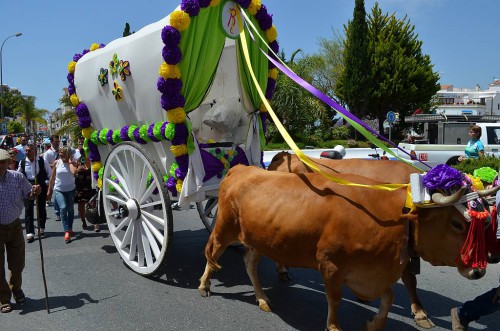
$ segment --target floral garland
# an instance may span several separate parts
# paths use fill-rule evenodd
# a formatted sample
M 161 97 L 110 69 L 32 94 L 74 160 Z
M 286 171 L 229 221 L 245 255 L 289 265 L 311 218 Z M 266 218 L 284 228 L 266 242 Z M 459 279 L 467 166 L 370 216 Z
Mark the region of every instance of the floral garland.
M 68 89 L 68 93 L 70 97 L 71 104 L 75 107 L 75 112 L 78 118 L 78 123 L 82 130 L 82 136 L 85 138 L 88 145 L 89 157 L 94 175 L 94 179 L 98 180 L 98 172 L 102 167 L 101 158 L 96 145 L 87 141 L 92 133 L 90 113 L 85 103 L 81 102 L 80 101 L 76 93 L 76 89 L 74 83 L 74 74 L 77 62 L 79 61 L 81 57 L 91 51 L 105 47 L 105 44 L 99 44 L 93 43 L 89 49 L 84 49 L 81 54 L 77 53 L 73 56 L 73 60 L 68 63 L 68 72 L 67 79 L 69 84 Z M 98 183 L 100 189 L 102 186 Z
M 97 145 L 110 144 L 114 145 L 122 141 L 134 141 L 144 144 L 152 141 L 156 142 L 166 139 L 172 142 L 171 150 L 176 160 L 171 166 L 166 184 L 167 189 L 175 196 L 181 191 L 183 181 L 187 173 L 189 157 L 187 148 L 188 130 L 186 123 L 186 114 L 184 108 L 185 100 L 181 92 L 182 87 L 181 74 L 178 66 L 182 59 L 182 52 L 179 47 L 181 39 L 181 32 L 189 28 L 191 17 L 196 17 L 201 9 L 220 5 L 220 0 L 182 0 L 181 9 L 170 14 L 170 25 L 165 26 L 162 31 L 161 37 L 165 45 L 162 52 L 164 61 L 160 67 L 157 88 L 161 93 L 161 106 L 167 113 L 167 121 L 140 126 L 134 125 L 128 125 L 116 130 L 105 128 L 95 131 L 91 126 L 91 117 L 87 106 L 79 100 L 74 83 L 74 72 L 78 61 L 84 54 L 106 46 L 102 44 L 92 44 L 90 49 L 86 49 L 80 54 L 75 54 L 72 61 L 68 64 L 68 72 L 67 79 L 69 83 L 68 90 L 72 104 L 78 117 L 78 123 L 82 130 L 82 135 L 86 140 L 94 178 L 97 182 L 98 188 L 102 188 L 103 167 Z M 276 54 L 280 50 L 277 41 L 277 30 L 272 24 L 272 17 L 260 0 L 235 0 L 241 7 L 248 10 L 258 22 L 259 26 L 265 33 L 269 46 Z M 276 85 L 278 69 L 269 61 L 269 72 L 266 96 L 268 100 L 272 99 Z M 266 130 L 267 109 L 262 102 L 259 108 L 264 134 Z M 99 81 L 104 86 L 107 82 L 107 72 L 100 72 Z M 119 85 L 116 89 L 119 96 Z
M 185 101 L 184 97 L 181 93 L 182 86 L 181 75 L 179 64 L 182 59 L 182 52 L 179 46 L 181 39 L 181 32 L 186 31 L 189 27 L 192 17 L 196 17 L 203 8 L 219 6 L 221 0 L 181 0 L 181 10 L 174 11 L 170 16 L 170 25 L 165 26 L 162 31 L 161 36 L 165 46 L 162 52 L 164 62 L 160 65 L 157 87 L 161 94 L 161 106 L 167 113 L 167 121 L 175 125 L 172 141 L 171 150 L 176 160 L 170 170 L 170 175 L 167 181 L 167 189 L 175 196 L 181 191 L 183 182 L 188 170 L 188 152 L 187 148 L 188 132 L 186 124 L 186 114 L 184 109 Z M 276 54 L 279 50 L 276 28 L 272 24 L 272 16 L 268 14 L 267 9 L 259 0 L 235 0 L 241 7 L 248 10 L 257 20 L 260 28 L 264 31 L 270 47 Z M 274 93 L 278 71 L 273 64 L 269 62 L 269 73 L 266 94 L 266 98 L 270 100 Z M 264 132 L 266 131 L 267 109 L 262 102 L 259 109 Z

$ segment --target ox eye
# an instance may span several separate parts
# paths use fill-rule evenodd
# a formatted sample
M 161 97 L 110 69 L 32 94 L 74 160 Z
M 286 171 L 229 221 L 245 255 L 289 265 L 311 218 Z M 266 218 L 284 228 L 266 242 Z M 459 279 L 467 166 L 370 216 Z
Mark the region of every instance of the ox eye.
M 455 220 L 452 220 L 451 222 L 453 229 L 457 231 L 458 232 L 463 232 L 465 230 L 465 226 L 460 222 Z

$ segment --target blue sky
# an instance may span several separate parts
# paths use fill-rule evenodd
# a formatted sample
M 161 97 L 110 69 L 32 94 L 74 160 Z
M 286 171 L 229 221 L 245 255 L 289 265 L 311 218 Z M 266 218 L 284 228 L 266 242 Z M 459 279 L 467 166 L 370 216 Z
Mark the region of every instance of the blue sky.
M 75 53 L 79 53 L 93 43 L 107 43 L 121 36 L 127 21 L 135 31 L 166 16 L 179 4 L 181 0 L 131 0 L 111 1 L 101 0 L 69 1 L 53 0 L 49 1 L 19 0 L 14 1 L 0 0 L 0 42 L 10 35 L 21 32 L 23 36 L 10 38 L 3 46 L 3 83 L 21 90 L 23 94 L 36 96 L 36 107 L 53 111 L 59 106 L 58 101 L 66 84 L 67 64 Z M 500 0 L 379 0 L 379 4 L 383 12 L 395 13 L 399 19 L 407 15 L 423 43 L 423 51 L 430 56 L 437 72 L 441 73 L 441 83 L 470 88 L 478 84 L 484 89 L 496 78 L 500 78 L 499 54 L 498 19 Z M 278 31 L 278 40 L 287 55 L 299 48 L 306 53 L 317 52 L 319 37 L 333 38 L 333 31 L 341 31 L 353 14 L 354 0 L 319 0 L 309 1 L 287 0 L 262 0 L 272 14 Z M 365 0 L 367 14 L 371 11 L 375 1 Z

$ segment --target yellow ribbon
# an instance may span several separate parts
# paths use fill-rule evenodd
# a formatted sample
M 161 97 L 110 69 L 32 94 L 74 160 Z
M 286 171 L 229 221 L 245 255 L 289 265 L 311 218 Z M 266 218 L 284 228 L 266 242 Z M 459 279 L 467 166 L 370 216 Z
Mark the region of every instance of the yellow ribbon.
M 389 184 L 369 185 L 354 183 L 332 176 L 322 171 L 300 150 L 281 123 L 271 107 L 262 90 L 259 85 L 251 65 L 251 63 L 248 51 L 247 43 L 242 21 L 240 10 L 238 10 L 237 17 L 240 30 L 240 37 L 244 56 L 246 64 L 251 75 L 251 77 L 260 96 L 278 130 L 286 142 L 297 156 L 300 160 L 316 172 L 334 182 L 342 185 L 362 187 L 376 189 L 393 191 L 403 187 L 406 187 L 410 184 Z

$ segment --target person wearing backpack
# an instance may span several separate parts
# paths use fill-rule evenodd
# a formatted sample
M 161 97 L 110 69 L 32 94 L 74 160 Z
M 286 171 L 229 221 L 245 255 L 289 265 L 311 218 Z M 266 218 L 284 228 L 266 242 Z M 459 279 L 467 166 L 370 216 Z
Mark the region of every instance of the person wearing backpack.
M 36 177 L 36 183 L 40 185 L 41 189 L 41 193 L 37 198 L 37 205 L 39 209 L 39 217 L 40 236 L 44 238 L 45 232 L 45 226 L 47 217 L 46 206 L 46 197 L 47 189 L 46 180 L 48 180 L 48 172 L 45 167 L 45 163 L 42 156 L 37 156 L 38 162 L 35 162 L 35 146 L 31 144 L 26 146 L 26 157 L 20 161 L 18 171 L 22 173 L 29 181 L 33 186 L 35 182 Z M 34 200 L 30 199 L 24 199 L 25 211 L 25 221 L 26 239 L 28 243 L 32 243 L 34 240 Z

